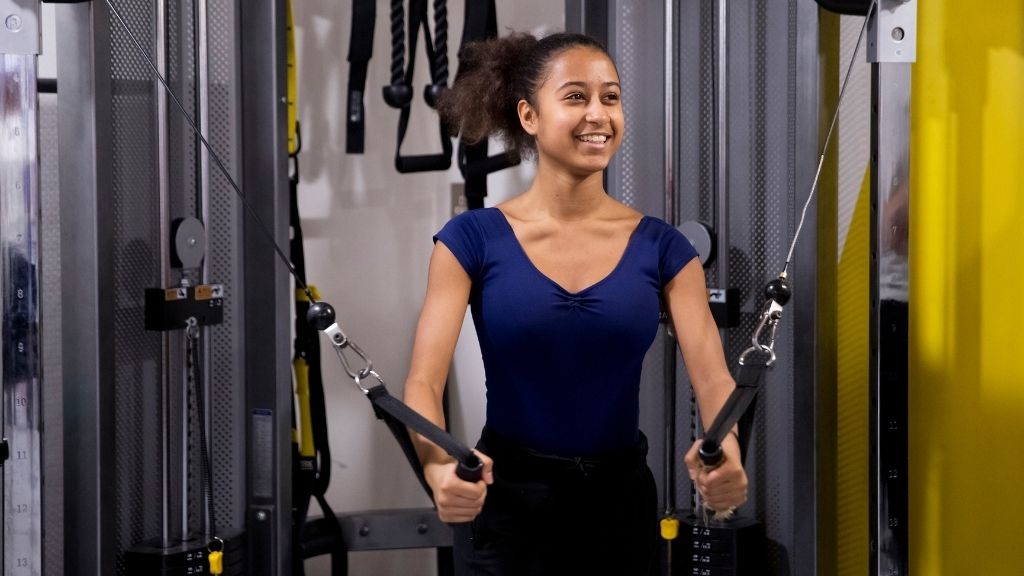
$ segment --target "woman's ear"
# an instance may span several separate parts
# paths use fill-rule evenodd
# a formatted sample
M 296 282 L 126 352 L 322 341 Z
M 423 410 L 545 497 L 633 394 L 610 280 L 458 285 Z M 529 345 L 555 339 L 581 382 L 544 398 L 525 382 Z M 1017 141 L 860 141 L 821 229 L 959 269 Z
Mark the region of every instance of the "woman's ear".
M 537 113 L 533 106 L 528 103 L 525 99 L 522 99 L 518 102 L 517 109 L 520 122 L 525 132 L 532 136 L 536 136 L 537 132 Z

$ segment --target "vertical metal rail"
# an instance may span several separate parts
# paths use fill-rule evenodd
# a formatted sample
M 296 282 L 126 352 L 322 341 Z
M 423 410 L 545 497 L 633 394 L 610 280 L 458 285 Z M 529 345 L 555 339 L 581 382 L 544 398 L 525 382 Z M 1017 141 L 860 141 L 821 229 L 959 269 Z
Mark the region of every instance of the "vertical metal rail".
M 664 190 L 665 216 L 666 222 L 673 226 L 678 225 L 678 210 L 676 198 L 674 169 L 675 139 L 676 132 L 675 128 L 674 107 L 675 100 L 674 69 L 676 62 L 675 53 L 674 0 L 665 0 L 665 25 L 664 30 L 665 38 L 664 81 L 664 110 L 665 118 L 664 141 L 664 162 L 665 186 Z
M 197 57 L 198 63 L 197 69 L 196 92 L 199 108 L 199 125 L 209 132 L 209 65 L 208 20 L 208 0 L 195 0 L 194 7 L 196 18 Z M 201 333 L 201 373 L 205 412 L 201 417 L 205 418 L 206 431 L 213 432 L 212 422 L 213 402 L 211 370 L 211 327 L 203 327 Z M 197 216 L 207 228 L 207 239 L 209 235 L 208 227 L 210 222 L 210 173 L 209 152 L 197 140 L 196 145 L 199 155 L 198 171 L 199 177 L 199 202 L 197 208 Z M 202 506 L 203 534 L 211 535 L 211 526 L 208 508 Z M 201 280 L 204 284 L 211 282 L 207 243 L 207 256 L 203 261 Z M 207 433 L 207 453 L 211 455 L 211 468 L 208 473 L 213 474 L 212 463 L 213 446 L 212 434 Z M 211 501 L 214 496 L 210 494 Z
M 169 140 L 167 121 L 168 104 L 166 95 L 158 82 L 153 81 L 157 104 L 158 160 L 160 282 L 165 288 L 170 282 L 169 244 L 170 240 L 170 213 L 169 166 L 168 162 Z M 171 335 L 165 332 L 161 336 L 161 349 L 164 360 L 161 372 L 161 524 L 161 541 L 165 548 L 171 546 L 171 408 L 170 373 Z M 166 33 L 167 0 L 156 0 L 156 25 L 155 36 L 156 64 L 161 74 L 166 75 L 167 68 Z
M 715 106 L 715 177 L 714 181 L 715 207 L 715 232 L 717 239 L 718 256 L 716 260 L 717 280 L 720 286 L 725 287 L 729 285 L 729 214 L 728 187 L 728 42 L 728 0 L 717 0 L 715 4 L 716 16 Z M 727 337 L 726 330 L 722 328 L 721 333 L 724 346 Z
M 879 0 L 878 7 L 868 25 L 868 59 L 872 64 L 872 125 L 870 311 L 870 342 L 871 358 L 869 381 L 871 402 L 870 529 L 871 574 L 879 576 L 905 576 L 909 569 L 908 512 L 908 350 L 909 284 L 907 253 L 911 191 L 909 186 L 911 67 L 916 58 L 917 0 Z
M 0 128 L 0 246 L 2 306 L 2 337 L 3 433 L 9 447 L 9 460 L 4 464 L 3 501 L 4 510 L 3 553 L 4 574 L 8 576 L 37 576 L 42 573 L 41 528 L 41 390 L 39 255 L 38 127 L 36 83 L 36 54 L 4 54 L 0 80 L 0 112 L 4 124 Z M 4 24 L 8 31 L 23 31 L 24 21 L 18 13 L 11 13 Z
M 2 340 L 2 386 L 3 408 L 0 412 L 5 451 L 3 467 L 3 505 L 2 562 L 4 576 L 39 576 L 42 572 L 41 388 L 41 337 L 39 234 L 40 211 L 38 142 L 37 61 L 39 51 L 39 4 L 2 0 L 0 6 L 0 118 L 0 285 Z
M 676 135 L 674 109 L 675 102 L 674 69 L 676 64 L 675 22 L 674 0 L 665 0 L 664 44 L 664 170 L 665 178 L 664 201 L 665 219 L 671 226 L 677 226 L 679 217 L 676 197 L 675 174 L 675 139 Z M 676 406 L 676 364 L 677 346 L 670 314 L 665 325 L 664 348 L 663 404 L 664 416 L 664 479 L 663 488 L 665 516 L 674 516 L 676 506 L 675 498 Z M 669 540 L 666 547 L 667 569 L 672 570 L 672 546 Z
M 897 254 L 891 238 L 907 233 L 905 224 L 883 224 L 886 207 L 895 202 L 904 203 L 909 208 L 909 132 L 910 64 L 875 64 L 872 71 L 874 130 L 872 141 L 874 170 L 871 181 L 872 198 L 871 225 L 872 234 L 870 347 L 872 354 L 870 371 L 871 407 L 871 434 L 872 552 L 876 557 L 873 566 L 874 574 L 881 576 L 902 576 L 908 572 L 908 440 L 907 436 L 908 384 L 908 300 L 905 293 L 900 298 L 881 284 L 889 282 L 896 261 L 903 257 L 902 271 L 906 272 L 905 254 Z

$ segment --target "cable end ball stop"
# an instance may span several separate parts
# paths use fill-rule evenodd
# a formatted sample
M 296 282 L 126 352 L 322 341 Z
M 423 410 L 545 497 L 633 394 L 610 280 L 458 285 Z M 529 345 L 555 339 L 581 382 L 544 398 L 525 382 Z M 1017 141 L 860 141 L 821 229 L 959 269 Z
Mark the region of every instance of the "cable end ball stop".
M 780 277 L 772 280 L 766 285 L 764 294 L 766 298 L 777 302 L 780 306 L 784 306 L 790 299 L 792 295 L 792 290 L 790 284 L 784 278 Z
M 324 331 L 336 322 L 336 314 L 334 309 L 329 303 L 320 301 L 311 304 L 307 313 L 307 321 L 310 326 L 318 331 Z

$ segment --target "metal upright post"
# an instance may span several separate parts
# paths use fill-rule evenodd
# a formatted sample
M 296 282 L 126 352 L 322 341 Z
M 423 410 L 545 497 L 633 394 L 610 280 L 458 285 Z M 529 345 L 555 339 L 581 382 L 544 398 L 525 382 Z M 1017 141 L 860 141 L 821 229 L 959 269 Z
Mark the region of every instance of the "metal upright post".
M 42 574 L 41 390 L 39 246 L 39 180 L 37 95 L 36 91 L 40 12 L 39 3 L 4 0 L 0 2 L 0 60 L 0 114 L 3 120 L 0 137 L 0 297 L 2 301 L 2 369 L 3 409 L 1 413 L 3 438 L 3 572 L 11 576 L 37 576 Z
M 715 232 L 719 257 L 716 263 L 718 285 L 724 287 L 729 285 L 729 187 L 728 183 L 729 165 L 729 144 L 728 137 L 729 123 L 728 104 L 729 100 L 728 51 L 728 0 L 716 0 L 715 5 L 716 32 L 715 63 L 715 129 L 715 169 L 714 184 L 715 206 Z M 727 347 L 727 330 L 721 329 L 723 344 Z
M 195 16 L 196 58 L 198 62 L 196 80 L 196 92 L 198 103 L 198 125 L 209 133 L 209 53 L 208 30 L 208 0 L 194 0 L 193 5 Z M 205 420 L 206 430 L 213 432 L 213 403 L 211 353 L 212 349 L 210 336 L 213 332 L 208 325 L 201 329 L 202 393 L 204 397 L 205 414 L 201 415 Z M 210 166 L 209 153 L 195 137 L 198 160 L 198 194 L 197 217 L 210 229 Z M 211 283 L 209 256 L 203 260 L 200 282 L 204 284 Z M 208 508 L 204 504 L 202 516 L 203 534 L 210 534 L 211 523 Z M 213 434 L 207 434 L 207 454 L 213 454 Z M 213 474 L 212 463 L 209 473 Z M 210 493 L 209 498 L 213 499 L 214 495 Z
M 57 72 L 60 83 L 58 152 L 60 160 L 60 181 L 74 187 L 60 201 L 63 306 L 61 328 L 64 411 L 64 491 L 75 498 L 65 498 L 63 535 L 65 574 L 114 574 L 116 562 L 115 459 L 114 455 L 115 417 L 113 394 L 115 375 L 113 345 L 115 330 L 113 299 L 106 296 L 114 277 L 112 259 L 99 256 L 113 253 L 113 160 L 112 147 L 109 13 L 104 3 L 86 3 L 56 7 L 58 42 Z
M 248 417 L 247 444 L 248 495 L 247 528 L 249 559 L 247 573 L 253 576 L 288 574 L 291 566 L 291 479 L 290 475 L 291 383 L 289 344 L 289 321 L 290 281 L 287 270 L 276 258 L 273 247 L 248 216 L 245 222 L 245 253 L 244 310 L 246 316 L 255 320 L 246 324 L 246 386 Z M 288 191 L 286 108 L 285 6 L 281 0 L 246 0 L 240 7 L 242 91 L 245 95 L 242 111 L 242 132 L 247 136 L 242 158 L 242 186 L 255 210 L 282 244 L 288 239 Z
M 871 365 L 869 374 L 871 401 L 871 522 L 870 549 L 872 574 L 880 576 L 905 576 L 908 571 L 907 397 L 908 391 L 908 298 L 907 253 L 910 196 L 909 181 L 909 125 L 911 65 L 916 59 L 916 0 L 880 0 L 868 27 L 868 58 L 872 65 L 872 118 L 870 332 Z

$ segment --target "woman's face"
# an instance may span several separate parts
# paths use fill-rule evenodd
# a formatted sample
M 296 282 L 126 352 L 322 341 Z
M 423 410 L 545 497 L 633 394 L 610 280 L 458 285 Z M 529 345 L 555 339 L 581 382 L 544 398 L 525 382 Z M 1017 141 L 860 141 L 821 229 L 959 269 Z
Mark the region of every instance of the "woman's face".
M 624 134 L 624 120 L 621 102 L 621 88 L 616 70 L 611 60 L 601 51 L 588 47 L 574 47 L 559 53 L 550 61 L 546 77 L 535 95 L 536 107 L 522 100 L 519 105 L 520 118 L 525 130 L 535 137 L 540 160 L 556 164 L 581 177 L 604 170 L 619 147 Z

